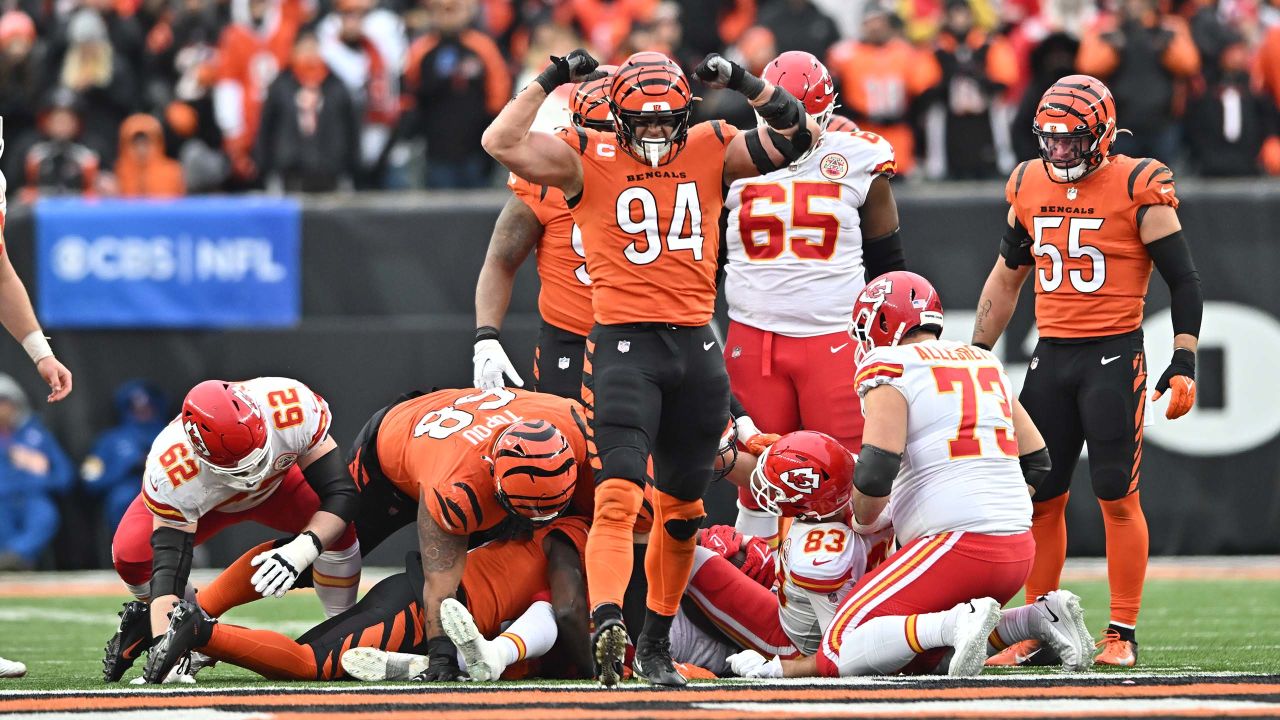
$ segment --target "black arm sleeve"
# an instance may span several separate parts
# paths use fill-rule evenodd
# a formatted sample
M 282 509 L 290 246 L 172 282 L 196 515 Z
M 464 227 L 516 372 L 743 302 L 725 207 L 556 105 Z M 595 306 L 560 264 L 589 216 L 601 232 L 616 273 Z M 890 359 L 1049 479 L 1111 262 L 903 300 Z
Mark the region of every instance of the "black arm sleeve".
M 194 534 L 169 527 L 161 527 L 154 530 L 151 537 L 151 544 L 153 551 L 153 563 L 150 581 L 150 594 L 153 599 L 167 595 L 184 596 L 189 577 L 193 554 Z
M 869 283 L 876 278 L 885 273 L 899 270 L 906 270 L 905 257 L 899 230 L 895 229 L 892 233 L 864 241 L 863 256 L 865 281 Z
M 879 498 L 889 495 L 894 481 L 900 469 L 902 457 L 902 453 L 891 453 L 874 445 L 864 444 L 861 449 L 853 478 L 855 487 L 866 496 Z
M 359 507 L 359 495 L 353 480 L 342 460 L 342 453 L 336 447 L 306 467 L 303 471 L 304 479 L 320 498 L 320 510 L 334 514 L 344 521 L 351 521 L 355 516 Z
M 747 414 L 744 407 L 732 392 L 730 394 L 730 412 L 733 418 L 740 418 L 746 416 Z
M 1192 258 L 1189 246 L 1182 232 L 1179 231 L 1146 245 L 1147 250 L 1161 276 L 1169 286 L 1171 298 L 1171 312 L 1174 334 L 1187 334 L 1198 337 L 1201 325 L 1204 303 L 1199 275 Z
M 1000 243 L 1000 255 L 1004 258 L 1006 266 L 1013 269 L 1023 266 L 1035 264 L 1031 249 L 1032 240 L 1029 234 L 1020 221 L 1015 220 L 1015 225 L 1011 228 L 1007 229 Z
M 1019 460 L 1026 484 L 1034 489 L 1038 488 L 1052 468 L 1052 464 L 1048 450 L 1045 446 L 1039 450 L 1020 456 Z

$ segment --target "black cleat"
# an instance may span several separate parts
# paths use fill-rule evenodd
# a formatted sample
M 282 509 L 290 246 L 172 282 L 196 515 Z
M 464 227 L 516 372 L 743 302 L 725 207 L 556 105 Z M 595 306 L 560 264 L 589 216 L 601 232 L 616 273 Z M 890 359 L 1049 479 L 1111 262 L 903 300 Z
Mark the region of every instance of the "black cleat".
M 670 642 L 668 637 L 651 638 L 642 633 L 638 640 L 632 668 L 636 675 L 653 685 L 674 688 L 686 686 L 687 680 L 675 669 L 670 650 Z
M 611 612 L 617 606 L 610 606 L 599 612 L 594 613 L 595 631 L 592 637 L 592 647 L 596 664 L 596 676 L 602 686 L 609 688 L 615 687 L 622 678 L 626 651 L 629 640 L 620 610 Z
M 123 609 L 119 614 L 120 622 L 117 631 L 106 645 L 103 663 L 103 676 L 105 682 L 117 682 L 143 652 L 149 648 L 151 640 L 149 605 L 135 600 L 124 604 Z
M 209 640 L 215 620 L 207 619 L 197 604 L 187 601 L 180 601 L 170 614 L 170 624 L 167 631 L 152 648 L 148 656 L 143 676 L 146 684 L 160 684 L 178 663 L 188 657 L 191 651 L 206 644 Z

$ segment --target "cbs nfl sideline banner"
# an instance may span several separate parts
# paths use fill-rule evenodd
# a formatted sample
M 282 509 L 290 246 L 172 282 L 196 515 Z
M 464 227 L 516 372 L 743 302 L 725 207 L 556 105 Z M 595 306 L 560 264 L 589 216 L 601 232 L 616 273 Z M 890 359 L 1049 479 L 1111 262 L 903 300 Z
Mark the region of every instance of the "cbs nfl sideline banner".
M 207 198 L 158 201 L 58 198 L 38 201 L 35 211 L 38 312 L 46 328 L 213 328 L 292 327 L 301 320 L 301 207 L 295 200 L 271 198 Z

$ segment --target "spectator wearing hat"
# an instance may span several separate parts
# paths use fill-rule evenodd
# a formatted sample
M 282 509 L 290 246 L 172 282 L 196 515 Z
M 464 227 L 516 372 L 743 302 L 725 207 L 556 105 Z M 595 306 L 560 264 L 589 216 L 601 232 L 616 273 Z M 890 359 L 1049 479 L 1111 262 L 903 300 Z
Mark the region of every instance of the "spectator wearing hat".
M 137 76 L 123 56 L 112 47 L 105 22 L 95 10 L 86 7 L 76 11 L 67 27 L 68 46 L 62 58 L 58 79 L 60 86 L 75 94 L 82 123 L 81 139 L 107 162 L 113 161 L 120 123 L 139 106 L 137 92 Z
M 119 156 L 115 165 L 116 182 L 120 196 L 161 198 L 181 196 L 186 192 L 181 164 L 166 155 L 162 128 L 158 119 L 146 114 L 137 114 L 127 118 L 121 126 Z
M 93 195 L 97 192 L 100 161 L 98 153 L 79 141 L 81 130 L 81 114 L 75 94 L 66 88 L 57 88 L 52 91 L 44 104 L 38 123 L 40 135 L 24 154 L 21 195 L 24 201 L 33 202 L 39 195 Z
M 56 440 L 31 411 L 25 394 L 12 377 L 0 373 L 0 569 L 21 570 L 35 567 L 42 552 L 55 535 L 59 522 L 59 514 L 53 496 L 66 490 L 72 479 L 72 466 Z
M 81 464 L 80 476 L 88 493 L 101 500 L 104 526 L 109 532 L 113 532 L 127 508 L 138 493 L 148 452 L 154 439 L 165 426 L 168 419 L 166 393 L 147 380 L 134 379 L 121 384 L 114 393 L 114 406 L 120 423 L 98 435 L 90 453 Z

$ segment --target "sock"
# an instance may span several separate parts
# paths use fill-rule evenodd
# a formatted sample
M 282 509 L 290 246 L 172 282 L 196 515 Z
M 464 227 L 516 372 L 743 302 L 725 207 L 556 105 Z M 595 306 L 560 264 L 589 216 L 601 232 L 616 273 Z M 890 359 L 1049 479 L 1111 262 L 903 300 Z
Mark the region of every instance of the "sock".
M 903 633 L 907 644 L 916 653 L 926 650 L 950 645 L 954 640 L 954 631 L 958 615 L 952 611 L 935 612 L 911 615 L 903 618 L 905 625 Z
M 600 483 L 596 489 L 594 517 L 586 545 L 585 558 L 587 580 L 591 607 L 595 608 L 607 602 L 621 607 L 632 569 L 633 530 L 643 495 L 642 489 L 630 480 L 611 478 Z
M 150 592 L 149 581 L 140 585 L 126 584 L 129 591 L 138 601 L 148 602 L 150 599 Z
M 1147 566 L 1149 545 L 1148 527 L 1139 501 L 1139 492 L 1136 491 L 1118 500 L 1100 501 L 1105 529 L 1109 587 L 1111 595 L 1111 623 L 1119 628 L 1128 628 L 1131 632 L 1137 621 Z
M 748 490 L 744 488 L 739 488 L 738 512 L 735 524 L 735 529 L 744 534 L 764 539 L 769 543 L 771 548 L 776 548 L 779 540 L 779 519 L 757 507 Z
M 309 646 L 299 644 L 287 637 L 272 631 L 251 629 L 232 625 L 218 624 L 213 626 L 210 641 L 199 650 L 217 660 L 224 661 L 253 671 L 269 679 L 282 680 L 330 680 L 333 670 L 327 662 L 322 676 L 317 673 L 315 654 Z
M 359 583 L 362 564 L 359 542 L 355 540 L 348 548 L 339 550 L 328 550 L 322 553 L 312 565 L 312 574 L 316 594 L 324 609 L 326 618 L 331 618 L 349 609 L 355 604 L 359 589 Z
M 535 602 L 501 634 L 494 641 L 503 655 L 503 659 L 508 667 L 522 660 L 537 658 L 547 653 L 555 643 L 558 632 L 554 611 L 550 602 L 541 600 Z
M 660 614 L 651 609 L 647 611 L 643 631 L 640 637 L 654 639 L 669 638 L 671 628 L 674 618 L 674 613 L 670 615 Z
M 844 632 L 840 643 L 838 664 L 839 676 L 872 675 L 893 674 L 908 664 L 918 652 L 909 645 L 905 625 L 908 618 L 900 616 L 882 616 L 867 621 L 855 628 Z M 915 616 L 917 637 L 920 629 L 920 619 L 935 615 L 944 615 L 948 613 L 932 613 L 928 615 Z M 932 632 L 940 632 L 940 628 L 932 628 Z
M 655 510 L 655 527 L 649 538 L 649 545 L 645 559 L 645 573 L 649 584 L 646 605 L 649 610 L 664 616 L 675 616 L 692 571 L 697 531 L 705 514 L 701 499 L 691 501 L 678 498 L 658 490 L 652 500 Z
M 1065 513 L 1069 492 L 1058 497 L 1041 502 L 1033 502 L 1032 532 L 1036 546 L 1036 550 L 1032 569 L 1026 583 L 1025 604 L 1032 604 L 1037 597 L 1059 588 L 1060 578 L 1066 555 L 1066 534 Z
M 1108 629 L 1114 630 L 1122 640 L 1124 640 L 1136 643 L 1136 628 L 1118 624 L 1114 621 L 1108 624 Z
M 1032 629 L 1036 611 L 1033 604 L 1023 606 L 1002 611 L 1000 622 L 988 638 L 988 654 L 994 654 L 1020 641 L 1036 639 Z
M 254 557 L 273 548 L 275 541 L 267 541 L 251 549 L 238 558 L 198 594 L 197 603 L 208 616 L 217 618 L 233 608 L 262 598 L 250 581 L 257 569 L 250 564 Z

